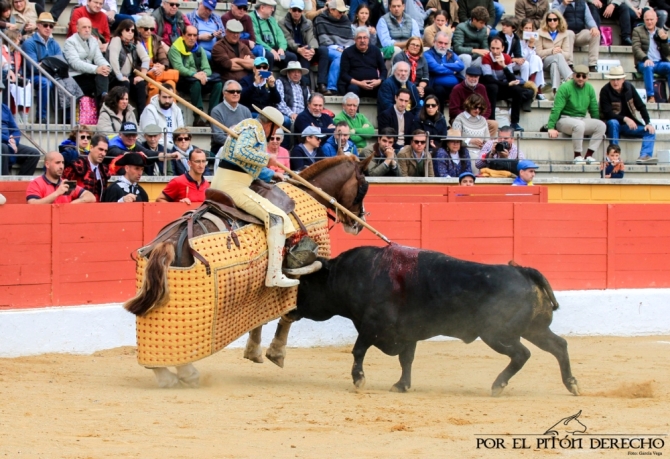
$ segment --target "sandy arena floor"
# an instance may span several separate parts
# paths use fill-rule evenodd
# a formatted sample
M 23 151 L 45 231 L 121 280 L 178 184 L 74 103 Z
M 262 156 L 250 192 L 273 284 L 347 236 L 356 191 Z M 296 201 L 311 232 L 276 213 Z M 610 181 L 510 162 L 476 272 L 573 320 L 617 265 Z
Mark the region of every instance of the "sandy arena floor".
M 584 394 L 581 398 L 570 395 L 561 383 L 555 358 L 529 344 L 533 356 L 498 399 L 489 397 L 490 384 L 509 361 L 478 341 L 468 346 L 458 341 L 419 343 L 414 366 L 412 391 L 404 395 L 387 391 L 400 375 L 398 360 L 371 348 L 365 363 L 367 387 L 355 393 L 349 374 L 353 360 L 349 348 L 290 349 L 283 371 L 268 361 L 261 365 L 242 360 L 242 349 L 227 350 L 195 364 L 202 374 L 202 388 L 158 390 L 151 372 L 137 365 L 133 348 L 120 348 L 88 356 L 50 355 L 0 360 L 0 456 L 15 458 L 350 458 L 552 457 L 557 455 L 611 457 L 629 456 L 628 450 L 511 450 L 511 437 L 506 437 L 506 450 L 476 449 L 478 434 L 539 435 L 561 419 L 582 410 L 580 419 L 591 435 L 614 434 L 670 434 L 670 336 L 627 338 L 593 337 L 568 339 L 573 369 Z M 670 437 L 664 437 L 663 457 L 670 455 Z

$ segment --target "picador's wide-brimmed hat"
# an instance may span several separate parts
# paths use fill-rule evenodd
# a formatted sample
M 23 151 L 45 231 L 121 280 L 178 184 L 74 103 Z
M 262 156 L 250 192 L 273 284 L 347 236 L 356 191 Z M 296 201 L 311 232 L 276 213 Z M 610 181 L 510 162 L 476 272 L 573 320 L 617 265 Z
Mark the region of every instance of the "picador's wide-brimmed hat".
M 273 107 L 265 107 L 261 109 L 255 105 L 252 104 L 252 107 L 260 114 L 290 134 L 291 131 L 287 129 L 283 126 L 284 121 L 284 117 L 282 113 L 277 109 Z

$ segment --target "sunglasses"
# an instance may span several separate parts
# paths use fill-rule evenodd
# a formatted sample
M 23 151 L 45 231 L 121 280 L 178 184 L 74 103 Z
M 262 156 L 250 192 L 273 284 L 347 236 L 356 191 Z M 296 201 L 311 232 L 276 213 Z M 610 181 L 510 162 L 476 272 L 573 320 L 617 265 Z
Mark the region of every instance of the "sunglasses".
M 588 77 L 588 74 L 582 73 L 575 73 L 575 78 L 577 78 L 584 79 Z
M 141 27 L 143 30 L 148 31 L 154 32 L 157 29 L 153 27 Z
M 435 108 L 439 106 L 436 104 L 426 104 L 425 106 L 428 108 Z
M 273 141 L 281 141 L 282 139 L 282 137 L 278 136 L 274 136 L 270 137 L 270 140 Z
M 191 137 L 178 137 L 177 136 L 176 141 L 180 142 L 183 141 L 190 141 L 191 139 Z
M 231 94 L 241 94 L 242 91 L 240 90 L 227 90 L 224 92 Z
M 81 135 L 80 138 L 80 140 L 90 140 L 91 138 L 91 136 L 89 135 Z
M 241 10 L 246 11 L 248 10 L 248 7 L 246 6 L 237 6 L 237 8 Z
M 256 66 L 257 69 L 262 70 L 268 70 L 270 66 L 263 64 L 259 66 Z
M 179 3 L 167 3 L 167 5 L 169 5 L 171 7 L 179 7 Z
M 418 140 L 413 140 L 413 143 L 420 145 L 426 144 L 426 143 L 425 139 L 424 141 Z
M 135 30 L 134 28 L 127 28 L 123 30 L 126 32 L 133 32 L 134 34 Z
M 547 18 L 547 22 L 557 22 L 559 21 L 558 18 Z
M 302 10 L 298 8 L 291 8 L 291 12 L 302 12 Z
M 55 24 L 47 23 L 40 23 L 38 24 L 46 28 L 53 29 L 55 26 Z

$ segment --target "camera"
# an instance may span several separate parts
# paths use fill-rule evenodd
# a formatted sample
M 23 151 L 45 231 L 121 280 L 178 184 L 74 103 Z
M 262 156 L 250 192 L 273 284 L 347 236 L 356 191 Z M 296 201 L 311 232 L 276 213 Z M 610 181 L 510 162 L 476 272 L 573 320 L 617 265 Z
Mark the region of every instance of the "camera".
M 510 145 L 508 142 L 504 141 L 496 144 L 495 149 L 495 151 L 499 153 L 505 151 L 505 150 L 509 151 L 510 147 Z

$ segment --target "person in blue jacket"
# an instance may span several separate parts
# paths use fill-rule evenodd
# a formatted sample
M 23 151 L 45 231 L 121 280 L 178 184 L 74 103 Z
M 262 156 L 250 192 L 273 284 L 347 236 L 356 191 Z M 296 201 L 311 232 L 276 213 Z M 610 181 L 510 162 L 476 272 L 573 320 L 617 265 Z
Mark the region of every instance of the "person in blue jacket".
M 344 154 L 349 155 L 359 156 L 357 148 L 353 141 L 350 140 L 350 127 L 345 120 L 338 122 L 335 126 L 335 134 L 327 140 L 321 147 L 321 152 L 324 157 L 328 157 L 337 156 L 340 145 Z
M 463 78 L 461 73 L 464 69 L 464 64 L 457 54 L 450 49 L 451 39 L 445 32 L 438 32 L 435 38 L 433 47 L 428 51 L 423 53 L 427 62 L 429 70 L 429 88 L 428 92 L 432 91 L 438 98 L 442 106 L 447 99 L 453 87 L 459 83 Z
M 396 62 L 392 68 L 392 75 L 381 83 L 378 94 L 378 107 L 382 107 L 386 108 L 391 107 L 395 104 L 395 98 L 401 88 L 405 88 L 409 90 L 411 94 L 410 101 L 406 110 L 414 115 L 417 115 L 422 105 L 422 101 L 415 84 L 409 81 L 410 65 L 405 62 Z

